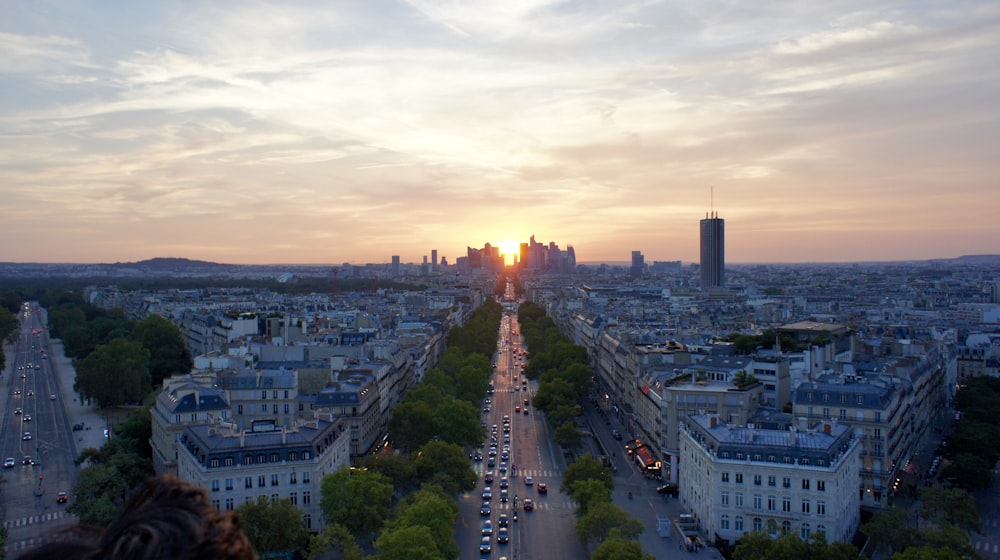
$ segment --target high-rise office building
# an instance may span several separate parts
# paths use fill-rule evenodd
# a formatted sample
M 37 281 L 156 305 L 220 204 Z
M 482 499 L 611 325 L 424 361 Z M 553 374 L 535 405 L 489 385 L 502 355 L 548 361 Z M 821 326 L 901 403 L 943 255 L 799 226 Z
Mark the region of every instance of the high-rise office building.
M 636 275 L 641 275 L 645 267 L 644 262 L 644 257 L 641 251 L 636 250 L 631 252 L 631 274 Z
M 716 211 L 706 215 L 706 218 L 700 221 L 700 246 L 701 256 L 700 267 L 702 288 L 721 287 L 725 285 L 724 262 L 724 220 L 717 217 Z
M 432 249 L 431 254 L 431 269 L 432 271 L 437 269 L 438 263 L 438 250 L 436 249 Z
M 393 255 L 391 258 L 391 272 L 392 276 L 400 276 L 400 255 Z

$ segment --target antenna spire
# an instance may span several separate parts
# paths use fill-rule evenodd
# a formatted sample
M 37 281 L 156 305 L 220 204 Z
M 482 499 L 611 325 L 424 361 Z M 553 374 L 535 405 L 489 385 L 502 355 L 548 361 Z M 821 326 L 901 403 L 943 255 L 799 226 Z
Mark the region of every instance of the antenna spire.
M 710 186 L 710 211 L 711 211 L 710 215 L 714 218 L 714 186 Z

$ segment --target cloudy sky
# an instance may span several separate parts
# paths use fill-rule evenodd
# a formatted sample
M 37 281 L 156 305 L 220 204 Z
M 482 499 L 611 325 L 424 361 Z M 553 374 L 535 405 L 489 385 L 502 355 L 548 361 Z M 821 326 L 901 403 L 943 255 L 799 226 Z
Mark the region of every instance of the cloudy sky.
M 726 222 L 727 262 L 851 261 L 947 257 L 1000 251 L 1000 4 L 994 0 L 889 1 L 541 0 L 378 0 L 287 2 L 219 1 L 4 0 L 0 24 L 0 261 L 109 262 L 176 256 L 230 263 L 316 263 L 418 261 L 433 248 L 452 262 L 469 247 L 528 239 L 574 246 L 579 261 L 622 261 L 640 249 L 648 260 L 698 261 L 698 223 L 713 207 Z

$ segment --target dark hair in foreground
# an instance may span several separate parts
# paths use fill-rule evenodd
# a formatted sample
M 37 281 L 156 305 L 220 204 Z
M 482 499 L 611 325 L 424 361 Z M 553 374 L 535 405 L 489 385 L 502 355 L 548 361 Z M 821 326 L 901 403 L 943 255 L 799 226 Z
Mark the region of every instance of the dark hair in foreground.
M 106 529 L 77 527 L 53 536 L 52 540 L 19 556 L 19 560 L 120 559 L 134 560 L 157 559 L 200 560 L 255 560 L 257 555 L 244 532 L 240 528 L 238 518 L 233 511 L 219 512 L 209 502 L 206 490 L 172 476 L 161 476 L 148 479 L 144 488 L 131 499 L 119 519 Z

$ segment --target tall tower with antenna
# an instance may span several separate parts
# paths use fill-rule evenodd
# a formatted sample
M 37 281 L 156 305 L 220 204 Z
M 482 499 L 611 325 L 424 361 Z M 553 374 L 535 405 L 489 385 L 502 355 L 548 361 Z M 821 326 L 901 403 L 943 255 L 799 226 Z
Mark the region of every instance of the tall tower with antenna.
M 701 288 L 723 287 L 725 283 L 724 263 L 725 259 L 724 243 L 725 223 L 714 210 L 714 186 L 711 191 L 711 202 L 710 211 L 700 223 L 700 256 Z

